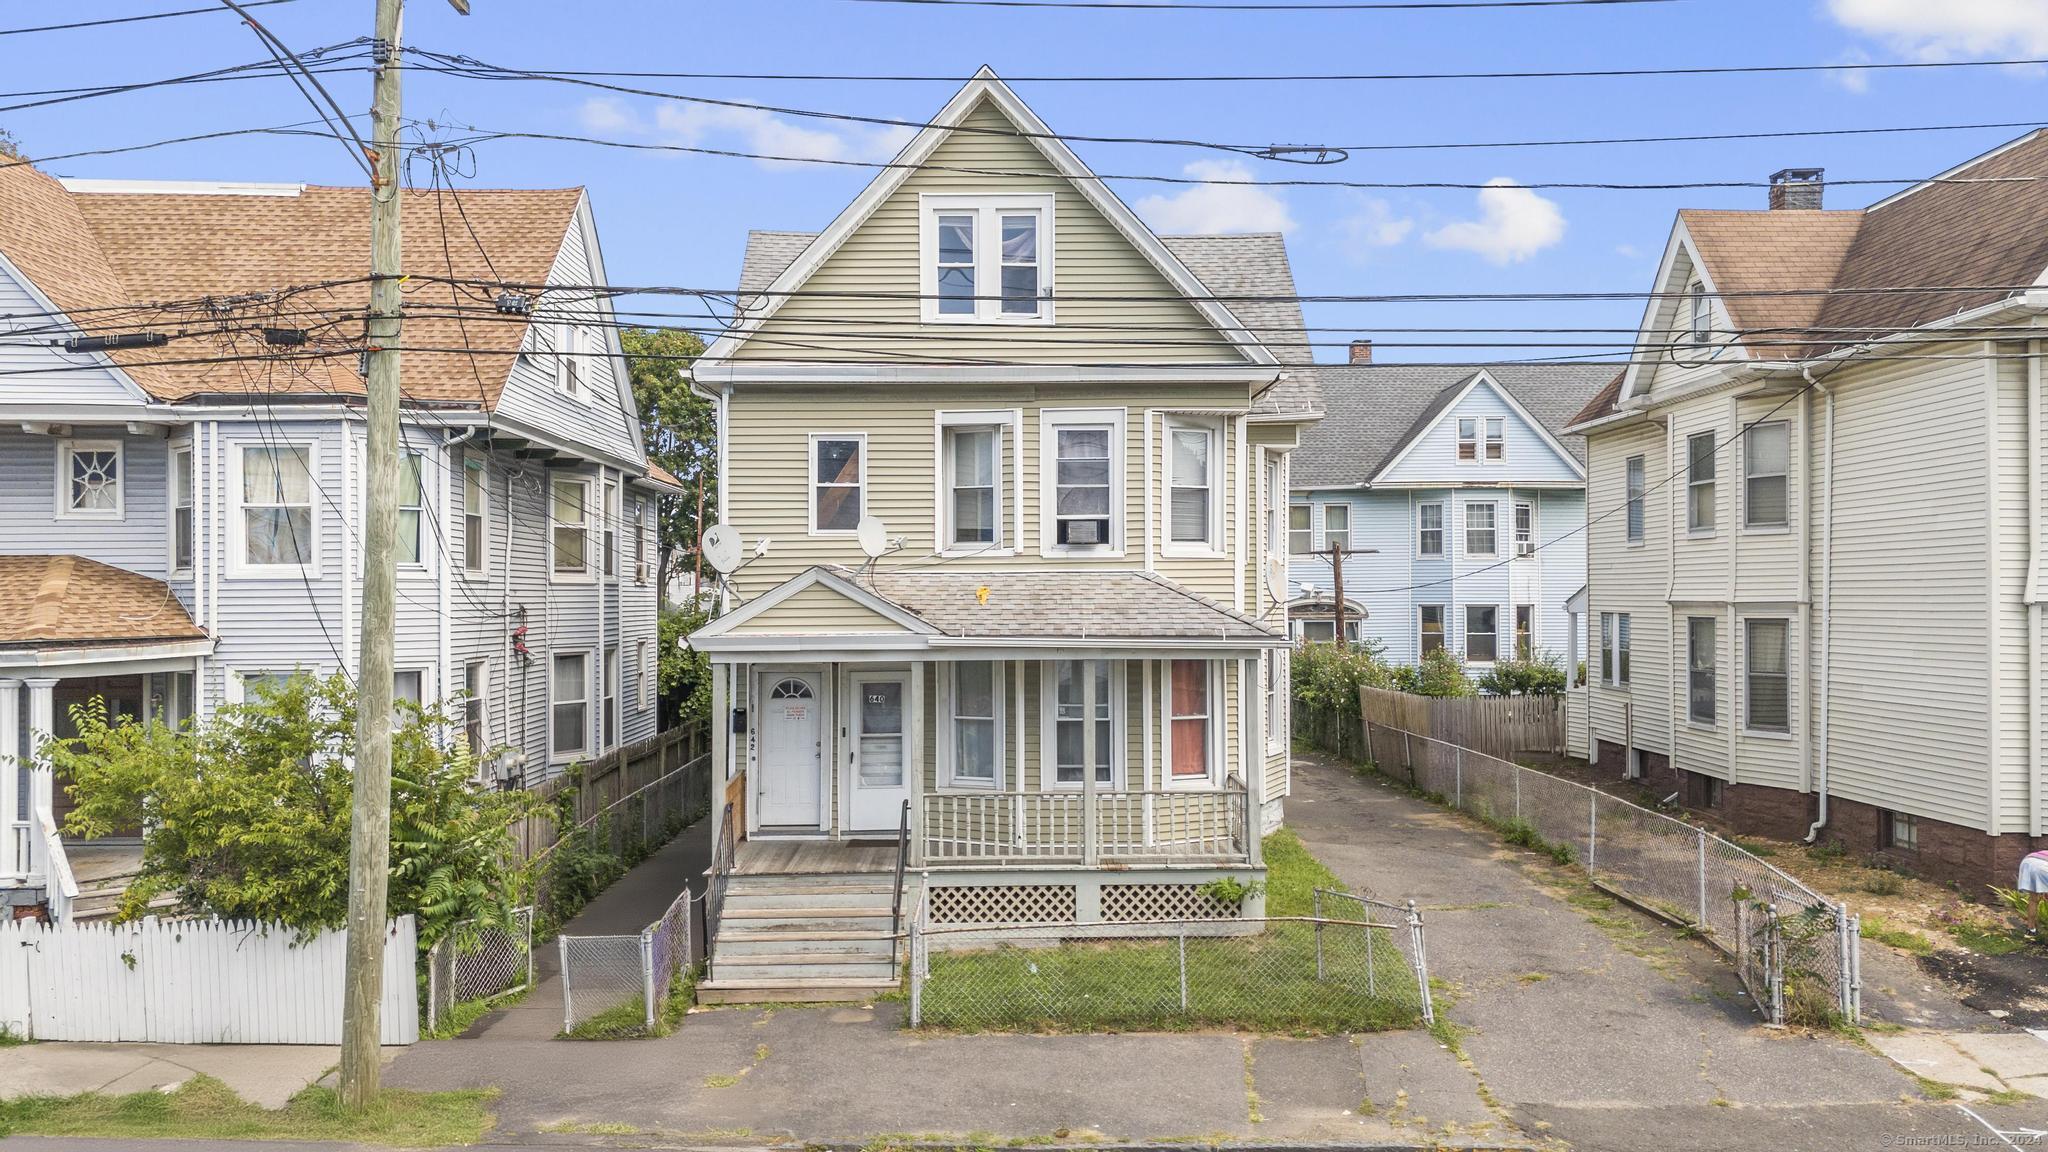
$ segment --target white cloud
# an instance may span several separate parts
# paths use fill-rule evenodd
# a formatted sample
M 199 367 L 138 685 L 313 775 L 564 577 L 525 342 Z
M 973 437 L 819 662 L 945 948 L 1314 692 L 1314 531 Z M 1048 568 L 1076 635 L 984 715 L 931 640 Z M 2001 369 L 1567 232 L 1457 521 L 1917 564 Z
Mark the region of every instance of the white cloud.
M 1871 72 L 1866 69 L 1853 69 L 1827 73 L 1829 79 L 1848 92 L 1859 95 L 1866 94 L 1870 89 Z M 1851 49 L 1838 57 L 1837 62 L 1848 64 L 1865 64 L 1871 62 L 1871 57 L 1860 49 Z
M 1511 178 L 1502 177 L 1493 179 L 1477 195 L 1480 218 L 1454 222 L 1426 233 L 1423 240 L 1434 247 L 1473 252 L 1498 265 L 1518 263 L 1563 240 L 1567 223 L 1558 205 L 1527 188 L 1517 187 Z
M 1159 233 L 1203 234 L 1257 232 L 1290 232 L 1297 226 L 1285 201 L 1268 188 L 1245 184 L 1200 184 L 1171 195 L 1154 195 L 1141 198 L 1134 207 Z M 1184 175 L 1203 180 L 1243 181 L 1253 179 L 1251 172 L 1238 161 L 1202 160 L 1185 165 Z
M 1640 249 L 1633 245 L 1624 243 L 1615 247 L 1616 254 L 1631 260 L 1639 258 L 1642 254 Z
M 579 108 L 579 119 L 588 132 L 616 137 L 629 136 L 693 147 L 721 148 L 788 159 L 756 161 L 766 168 L 789 168 L 805 160 L 885 161 L 894 156 L 915 132 L 903 126 L 814 123 L 801 123 L 758 109 L 690 103 L 665 103 L 656 108 L 651 121 L 622 101 L 594 98 Z
M 1844 27 L 1889 42 L 1899 50 L 1930 59 L 1956 56 L 2011 52 L 2030 55 L 2048 54 L 2048 0 L 1844 0 L 1828 0 L 1828 12 Z
M 1360 197 L 1357 210 L 1340 218 L 1336 226 L 1342 238 L 1342 248 L 1353 261 L 1362 263 L 1369 260 L 1374 249 L 1396 246 L 1404 242 L 1414 231 L 1417 222 L 1411 217 L 1399 215 L 1388 201 L 1376 198 Z

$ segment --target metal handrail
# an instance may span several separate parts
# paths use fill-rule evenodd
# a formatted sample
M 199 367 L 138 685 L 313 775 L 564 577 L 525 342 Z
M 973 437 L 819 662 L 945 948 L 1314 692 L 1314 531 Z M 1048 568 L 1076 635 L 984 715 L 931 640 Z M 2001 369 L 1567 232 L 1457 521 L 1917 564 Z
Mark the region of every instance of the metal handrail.
M 705 938 L 704 942 L 707 977 L 714 965 L 713 947 L 722 915 L 722 909 L 736 853 L 736 835 L 734 830 L 735 804 L 729 800 L 723 807 L 719 823 L 719 834 L 714 843 L 704 900 Z
M 892 902 L 892 915 L 891 934 L 892 938 L 901 932 L 901 911 L 908 854 L 912 805 L 909 799 L 902 801 L 894 880 L 894 892 Z

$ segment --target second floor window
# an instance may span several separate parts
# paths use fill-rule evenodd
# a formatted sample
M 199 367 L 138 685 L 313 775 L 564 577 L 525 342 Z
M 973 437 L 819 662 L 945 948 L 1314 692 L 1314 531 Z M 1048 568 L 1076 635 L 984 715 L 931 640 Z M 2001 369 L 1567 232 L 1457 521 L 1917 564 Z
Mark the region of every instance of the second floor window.
M 1464 509 L 1466 538 L 1465 549 L 1467 556 L 1480 557 L 1490 557 L 1498 554 L 1497 505 L 1490 503 L 1467 504 Z
M 1716 459 L 1715 433 L 1708 431 L 1694 434 L 1688 438 L 1687 518 L 1689 531 L 1710 531 L 1715 527 Z
M 615 482 L 608 481 L 603 484 L 603 501 L 601 510 L 603 537 L 603 572 L 606 577 L 616 577 L 618 573 L 618 539 L 621 516 L 619 487 Z
M 927 269 L 921 316 L 927 322 L 1035 322 L 1049 319 L 1050 303 L 1045 293 L 1051 282 L 1051 236 L 1052 203 L 1050 196 L 988 197 L 935 195 L 925 197 L 927 215 L 923 240 Z
M 1784 527 L 1788 522 L 1788 495 L 1789 445 L 1788 424 L 1781 421 L 1753 425 L 1746 433 L 1744 439 L 1744 523 L 1746 527 Z
M 1628 457 L 1625 462 L 1626 540 L 1630 543 L 1637 543 L 1644 540 L 1645 459 L 1641 455 Z
M 69 518 L 119 519 L 122 515 L 122 447 L 116 441 L 63 441 L 59 449 L 60 472 L 59 515 Z
M 552 568 L 556 574 L 581 574 L 588 569 L 589 503 L 589 482 L 576 478 L 557 478 L 552 482 L 551 507 L 553 557 Z
M 1445 555 L 1444 505 L 1440 503 L 1426 503 L 1418 506 L 1418 554 L 1423 557 L 1441 558 Z
M 631 527 L 634 553 L 634 577 L 637 582 L 645 584 L 649 578 L 649 568 L 647 558 L 649 500 L 636 497 L 632 501 Z
M 464 570 L 474 573 L 485 571 L 487 546 L 486 534 L 487 482 L 484 459 L 466 453 L 462 458 L 462 545 Z
M 856 529 L 863 513 L 864 491 L 865 438 L 857 436 L 813 436 L 811 442 L 812 466 L 812 533 L 851 533 Z
M 1169 480 L 1168 541 L 1175 544 L 1213 545 L 1212 512 L 1215 477 L 1213 432 L 1203 428 L 1171 427 L 1169 435 Z
M 1065 547 L 1104 547 L 1111 543 L 1111 428 L 1107 426 L 1076 426 L 1059 427 L 1056 434 L 1056 544 Z
M 171 457 L 173 523 L 172 527 L 173 569 L 181 571 L 193 569 L 195 532 L 194 521 L 194 457 L 192 447 L 173 449 Z
M 1536 550 L 1535 541 L 1535 509 L 1531 503 L 1519 502 L 1514 505 L 1514 555 L 1519 558 L 1533 556 Z
M 396 559 L 398 564 L 419 565 L 423 562 L 423 522 L 424 498 L 421 453 L 407 451 L 400 454 L 398 533 L 396 544 Z
M 240 565 L 251 568 L 297 568 L 313 565 L 315 554 L 315 525 L 310 445 L 243 445 L 240 456 Z
M 946 429 L 944 472 L 946 483 L 946 542 L 948 546 L 993 546 L 1001 543 L 1000 490 L 1000 429 L 992 426 L 950 427 Z
M 1419 638 L 1420 656 L 1426 656 L 1435 651 L 1443 649 L 1445 645 L 1444 605 L 1426 604 L 1418 607 Z
M 1294 556 L 1306 556 L 1314 552 L 1313 533 L 1313 507 L 1307 504 L 1290 504 L 1288 508 L 1287 542 L 1289 555 Z
M 1323 507 L 1324 547 L 1330 549 L 1341 548 L 1347 551 L 1350 547 L 1348 526 L 1350 506 L 1346 504 L 1330 504 Z

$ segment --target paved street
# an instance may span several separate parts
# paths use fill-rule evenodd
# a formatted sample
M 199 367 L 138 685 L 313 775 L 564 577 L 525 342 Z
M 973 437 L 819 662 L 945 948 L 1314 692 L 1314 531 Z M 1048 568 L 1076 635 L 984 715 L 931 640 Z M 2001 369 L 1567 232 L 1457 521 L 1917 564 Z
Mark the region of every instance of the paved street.
M 1346 884 L 1425 905 L 1433 969 L 1447 985 L 1446 1016 L 1461 1028 L 1460 1053 L 1422 1032 L 1302 1040 L 1217 1034 L 1109 1036 L 931 1036 L 902 1031 L 900 1005 L 699 1011 L 668 1039 L 574 1044 L 541 1038 L 506 1022 L 480 1029 L 481 1038 L 418 1045 L 393 1064 L 391 1083 L 424 1089 L 498 1085 L 504 1138 L 596 1136 L 693 1143 L 747 1143 L 794 1139 L 862 1143 L 882 1134 L 927 1134 L 936 1138 L 1320 1141 L 1377 1144 L 1523 1144 L 1558 1138 L 1579 1149 L 1640 1149 L 1649 1131 L 1663 1148 L 1871 1149 L 1890 1138 L 1989 1135 L 1954 1104 L 1926 1099 L 1900 1067 L 1851 1040 L 1761 1029 L 1731 973 L 1711 950 L 1592 895 L 1536 856 L 1506 850 L 1463 820 L 1331 765 L 1300 761 L 1288 822 Z M 1972 1105 L 1999 1128 L 2048 1127 L 2048 1104 Z M 1997 1024 L 1917 988 L 1918 1010 L 1957 1023 Z M 555 1006 L 539 993 L 529 1003 L 536 1018 Z

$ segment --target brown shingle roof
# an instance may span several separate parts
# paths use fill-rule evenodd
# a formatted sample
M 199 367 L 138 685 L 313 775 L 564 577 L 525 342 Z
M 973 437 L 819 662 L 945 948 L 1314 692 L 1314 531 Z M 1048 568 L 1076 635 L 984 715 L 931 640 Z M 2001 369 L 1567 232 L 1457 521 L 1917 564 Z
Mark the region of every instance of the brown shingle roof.
M 1094 641 L 1173 639 L 1210 640 L 1249 645 L 1271 644 L 1279 633 L 1155 574 L 1140 572 L 957 572 L 941 569 L 911 571 L 880 569 L 870 577 L 872 590 L 948 635 L 963 638 L 1051 638 Z
M 1792 358 L 1803 350 L 1796 341 L 1815 325 L 1828 298 L 1824 295 L 1745 296 L 1741 293 L 1790 288 L 1823 288 L 1834 284 L 1864 216 L 1863 211 L 1760 211 L 1682 210 L 1678 215 L 1710 275 L 1734 326 L 1748 333 L 1744 338 L 1754 355 L 1765 358 Z
M 1626 370 L 1615 374 L 1587 403 L 1582 409 L 1567 422 L 1567 428 L 1611 414 L 1615 411 Z
M 0 250 L 84 329 L 113 322 L 112 315 L 84 311 L 112 304 L 181 301 L 364 277 L 368 270 L 368 189 L 308 186 L 294 194 L 223 194 L 180 191 L 74 191 L 28 166 L 0 170 Z M 524 283 L 544 283 L 574 219 L 581 189 L 548 190 L 406 191 L 402 214 L 408 272 L 424 276 L 484 277 Z M 494 406 L 526 326 L 484 313 L 460 323 L 445 315 L 455 299 L 447 286 L 423 282 L 407 286 L 407 304 L 443 314 L 407 320 L 406 348 L 474 348 L 483 356 L 415 351 L 404 357 L 404 392 L 414 400 Z M 184 337 L 165 347 L 112 354 L 143 388 L 164 401 L 214 393 L 361 394 L 354 356 L 304 360 L 285 366 L 245 363 L 171 366 L 157 362 L 237 355 L 265 349 L 257 335 Z M 362 324 L 348 316 L 367 307 L 369 284 L 358 282 L 300 295 L 276 313 L 239 313 L 237 327 L 268 325 L 314 329 L 314 339 L 358 340 Z M 191 328 L 204 318 L 191 313 L 122 315 L 123 327 Z M 460 299 L 471 308 L 490 302 L 471 292 Z
M 193 622 L 166 584 L 136 573 L 73 555 L 0 555 L 0 648 L 204 639 L 207 634 Z

